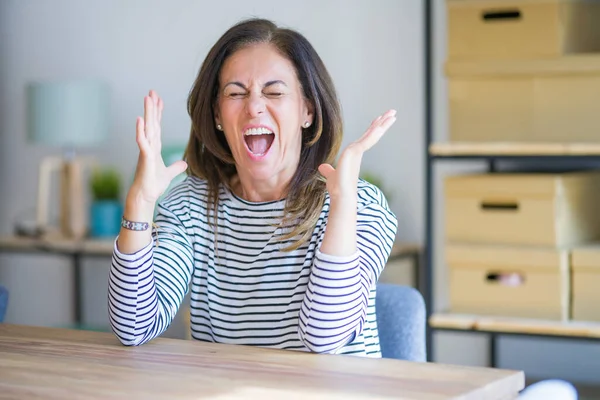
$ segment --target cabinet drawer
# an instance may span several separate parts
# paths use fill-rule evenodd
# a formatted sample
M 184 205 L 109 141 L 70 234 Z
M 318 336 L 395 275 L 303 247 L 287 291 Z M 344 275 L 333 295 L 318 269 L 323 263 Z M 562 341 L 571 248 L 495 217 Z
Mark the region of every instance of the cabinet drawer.
M 447 0 L 448 26 L 448 59 L 494 59 L 527 58 L 549 58 L 568 54 L 592 52 L 600 50 L 600 2 L 595 0 Z
M 546 174 L 505 173 L 464 175 L 447 177 L 445 183 L 445 218 L 446 240 L 455 243 L 459 242 L 491 244 L 536 245 L 564 247 L 591 241 L 600 238 L 600 215 L 598 208 L 600 197 L 600 172 L 581 172 L 580 173 Z
M 572 249 L 572 254 L 573 298 L 573 319 L 583 321 L 593 321 L 600 322 L 600 244 Z
M 446 259 L 450 272 L 450 302 L 451 312 L 485 315 L 562 320 L 568 320 L 570 316 L 569 254 L 567 250 L 562 250 L 492 245 L 470 245 L 448 244 L 446 248 Z
M 591 55 L 566 57 L 549 60 L 447 63 L 450 139 L 456 142 L 471 142 L 596 143 L 600 142 L 598 131 L 600 124 L 600 53 Z

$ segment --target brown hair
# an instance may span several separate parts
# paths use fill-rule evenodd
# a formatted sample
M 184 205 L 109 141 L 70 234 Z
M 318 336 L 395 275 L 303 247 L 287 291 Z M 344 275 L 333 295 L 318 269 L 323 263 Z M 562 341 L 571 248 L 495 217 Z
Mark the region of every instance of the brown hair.
M 225 60 L 238 50 L 253 44 L 268 43 L 272 45 L 294 65 L 304 96 L 314 109 L 314 123 L 302 132 L 303 138 L 299 165 L 288 187 L 283 224 L 294 228 L 280 239 L 285 240 L 300 236 L 287 250 L 296 249 L 310 238 L 323 206 L 326 189 L 325 181 L 317 170 L 321 163 L 333 163 L 341 145 L 343 129 L 340 106 L 332 80 L 323 62 L 307 39 L 296 31 L 279 27 L 269 20 L 251 19 L 238 23 L 225 32 L 211 49 L 201 67 L 188 98 L 188 112 L 191 118 L 191 133 L 184 157 L 189 166 L 187 174 L 205 179 L 208 184 L 209 195 L 208 214 L 213 209 L 216 232 L 219 185 L 223 184 L 229 187 L 230 180 L 236 173 L 234 159 L 224 136 L 216 130 L 214 108 L 219 89 L 219 75 Z

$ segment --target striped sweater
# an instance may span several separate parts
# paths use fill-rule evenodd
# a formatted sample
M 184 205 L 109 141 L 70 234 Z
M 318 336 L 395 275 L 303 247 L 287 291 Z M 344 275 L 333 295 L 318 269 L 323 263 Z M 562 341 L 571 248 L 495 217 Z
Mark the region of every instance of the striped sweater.
M 115 242 L 109 277 L 108 303 L 110 323 L 114 333 L 124 345 L 140 345 L 162 334 L 171 323 L 186 294 L 190 291 L 191 328 L 192 337 L 198 340 L 337 354 L 353 354 L 375 357 L 381 357 L 375 311 L 375 286 L 391 251 L 397 228 L 397 221 L 381 191 L 367 182 L 360 180 L 358 187 L 357 228 L 357 253 L 351 256 L 340 257 L 323 254 L 319 250 L 326 228 L 330 201 L 327 197 L 310 241 L 294 251 L 286 252 L 280 250 L 292 241 L 283 242 L 278 238 L 287 231 L 276 225 L 283 214 L 284 200 L 267 202 L 247 202 L 222 186 L 219 194 L 218 229 L 216 237 L 206 218 L 207 183 L 197 178 L 189 177 L 174 188 L 158 205 L 155 223 L 159 226 L 152 242 L 134 254 L 121 254 Z

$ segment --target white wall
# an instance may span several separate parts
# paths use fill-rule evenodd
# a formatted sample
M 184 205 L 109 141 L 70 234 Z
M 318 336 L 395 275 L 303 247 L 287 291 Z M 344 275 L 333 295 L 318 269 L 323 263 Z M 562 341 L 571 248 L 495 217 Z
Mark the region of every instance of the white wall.
M 283 24 L 297 28 L 309 38 L 320 53 L 334 78 L 342 100 L 346 129 L 345 144 L 358 137 L 376 116 L 392 107 L 399 110 L 398 121 L 379 145 L 365 156 L 364 165 L 384 175 L 385 186 L 390 186 L 394 208 L 401 222 L 400 237 L 406 240 L 420 240 L 422 235 L 421 220 L 422 156 L 420 151 L 422 127 L 422 70 L 420 16 L 420 1 L 322 1 L 288 2 L 284 7 L 278 1 L 180 1 L 175 4 L 161 1 L 98 1 L 92 2 L 27 0 L 23 1 L 4 1 L 0 4 L 3 39 L 1 48 L 2 70 L 0 78 L 2 112 L 1 175 L 4 186 L 19 188 L 2 194 L 0 212 L 1 230 L 7 232 L 11 230 L 13 221 L 24 209 L 33 207 L 36 189 L 37 163 L 42 155 L 52 151 L 32 146 L 25 141 L 24 84 L 33 79 L 97 76 L 107 80 L 114 91 L 111 139 L 103 148 L 93 151 L 108 163 L 116 163 L 129 179 L 137 160 L 134 133 L 135 117 L 142 114 L 142 99 L 150 87 L 158 90 L 166 102 L 163 129 L 165 143 L 186 143 L 189 130 L 189 121 L 185 108 L 186 97 L 201 61 L 211 45 L 225 29 L 241 18 L 257 15 L 273 18 Z
M 115 164 L 123 173 L 127 182 L 131 180 L 137 156 L 134 134 L 135 118 L 143 113 L 143 97 L 151 87 L 164 97 L 163 144 L 185 144 L 190 125 L 185 105 L 188 92 L 202 60 L 210 47 L 231 24 L 249 16 L 264 16 L 300 30 L 312 42 L 330 70 L 341 98 L 346 127 L 345 144 L 360 136 L 374 118 L 390 108 L 398 109 L 398 120 L 378 145 L 364 156 L 364 168 L 381 174 L 400 222 L 399 239 L 419 242 L 422 235 L 422 75 L 420 2 L 387 0 L 369 2 L 354 0 L 286 2 L 272 1 L 199 1 L 184 0 L 176 2 L 129 0 L 90 1 L 60 0 L 2 0 L 0 4 L 0 58 L 2 67 L 0 74 L 0 181 L 4 190 L 0 190 L 0 233 L 11 233 L 16 220 L 34 216 L 38 164 L 42 156 L 57 152 L 52 149 L 40 148 L 26 142 L 25 129 L 24 86 L 30 80 L 59 78 L 100 77 L 111 83 L 113 92 L 110 140 L 100 148 L 87 151 L 97 156 L 105 163 Z M 65 324 L 72 316 L 68 306 L 71 274 L 66 258 L 2 255 L 0 259 L 0 281 L 11 288 L 11 305 L 7 318 L 9 322 L 39 324 Z M 83 294 L 91 299 L 84 306 L 92 323 L 106 321 L 105 293 L 107 262 L 91 260 L 86 262 L 87 284 Z
M 183 144 L 188 138 L 189 120 L 185 110 L 186 96 L 202 59 L 211 45 L 226 28 L 241 18 L 257 15 L 271 18 L 302 31 L 318 50 L 332 73 L 342 101 L 346 128 L 346 144 L 360 135 L 374 117 L 391 107 L 397 108 L 399 115 L 397 122 L 379 144 L 364 156 L 363 166 L 382 175 L 394 210 L 399 218 L 399 240 L 422 242 L 424 195 L 422 9 L 421 0 L 315 0 L 296 2 L 266 1 L 208 1 L 110 0 L 100 1 L 52 0 L 1 0 L 0 5 L 0 182 L 0 233 L 11 233 L 16 218 L 31 216 L 35 201 L 38 163 L 42 156 L 54 153 L 51 149 L 38 148 L 25 142 L 24 84 L 33 79 L 97 76 L 106 79 L 113 87 L 112 137 L 103 147 L 91 151 L 103 161 L 118 166 L 129 182 L 136 162 L 134 134 L 135 117 L 142 114 L 142 98 L 150 88 L 158 89 L 166 104 L 163 127 L 164 143 Z M 71 274 L 67 260 L 57 257 L 2 255 L 0 259 L 0 282 L 11 288 L 11 305 L 7 318 L 8 322 L 47 325 L 65 324 L 72 318 L 70 284 Z M 587 360 L 600 358 L 597 347 L 562 345 L 541 349 L 538 343 L 502 340 L 500 349 L 502 366 L 527 368 L 527 372 L 538 376 L 558 375 L 593 381 L 599 366 Z M 446 92 L 442 66 L 445 55 L 445 14 L 443 0 L 436 0 L 435 105 L 434 123 L 437 140 L 447 138 Z M 438 334 L 436 338 L 436 359 L 443 362 L 482 365 L 486 362 L 485 339 L 462 335 Z M 106 282 L 108 261 L 88 260 L 85 265 L 84 307 L 87 322 L 106 324 Z M 440 235 L 436 236 L 436 310 L 447 306 L 447 282 Z M 436 166 L 437 185 L 446 174 L 473 168 L 471 163 Z M 436 232 L 442 229 L 442 201 L 436 200 Z

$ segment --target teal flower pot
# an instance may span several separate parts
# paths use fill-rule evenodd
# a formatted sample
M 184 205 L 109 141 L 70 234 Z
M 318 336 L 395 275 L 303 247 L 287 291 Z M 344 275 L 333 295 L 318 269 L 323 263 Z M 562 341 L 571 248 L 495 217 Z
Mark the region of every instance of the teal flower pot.
M 93 202 L 91 206 L 90 225 L 90 236 L 97 238 L 113 238 L 117 236 L 120 230 L 120 226 L 123 208 L 119 201 L 102 200 Z

